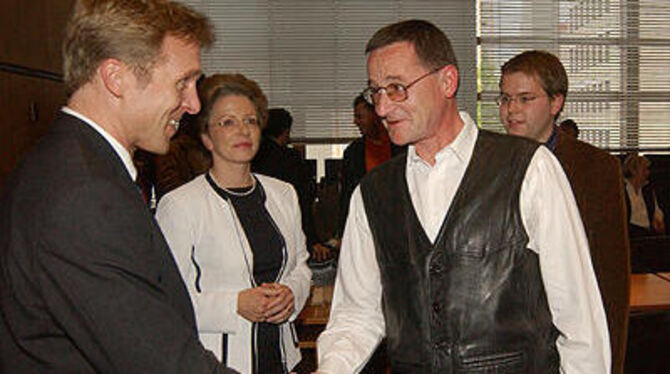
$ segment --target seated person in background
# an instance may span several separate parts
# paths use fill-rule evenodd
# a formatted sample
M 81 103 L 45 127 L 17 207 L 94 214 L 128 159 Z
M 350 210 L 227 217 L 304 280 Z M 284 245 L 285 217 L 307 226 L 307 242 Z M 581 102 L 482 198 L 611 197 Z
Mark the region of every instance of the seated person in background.
M 293 119 L 290 113 L 285 108 L 273 108 L 269 110 L 267 124 L 263 131 L 262 139 L 259 150 L 252 161 L 251 166 L 253 172 L 273 177 L 289 183 L 293 186 L 298 195 L 303 227 L 306 237 L 308 248 L 316 260 L 323 260 L 330 256 L 330 252 L 328 248 L 320 244 L 315 229 L 312 214 L 312 205 L 316 197 L 316 187 L 311 175 L 309 166 L 297 150 L 288 147 Z
M 344 152 L 342 174 L 342 188 L 340 196 L 340 202 L 338 224 L 338 237 L 341 239 L 348 213 L 349 204 L 352 193 L 364 175 L 375 167 L 389 160 L 394 156 L 406 150 L 405 146 L 397 146 L 390 141 L 388 134 L 380 119 L 375 112 L 374 106 L 368 103 L 360 93 L 354 100 L 353 104 L 354 114 L 354 122 L 357 126 L 362 136 L 348 145 Z
M 607 315 L 612 349 L 612 367 L 614 373 L 622 373 L 625 351 L 629 302 L 629 252 L 625 220 L 623 190 L 620 163 L 615 157 L 558 129 L 555 123 L 561 112 L 568 92 L 568 77 L 560 60 L 552 54 L 544 51 L 527 51 L 513 57 L 502 66 L 500 83 L 499 112 L 501 121 L 508 133 L 532 139 L 544 144 L 558 159 L 570 183 L 588 239 L 591 258 Z
M 648 236 L 658 234 L 665 234 L 664 215 L 658 204 L 653 187 L 649 182 L 650 162 L 646 157 L 632 153 L 625 158 L 624 165 L 624 172 L 626 196 L 626 204 L 628 219 L 630 237 L 632 238 Z
M 567 135 L 575 139 L 578 139 L 579 134 L 579 130 L 578 126 L 574 120 L 570 119 L 566 119 L 566 120 L 561 121 L 559 129 L 561 130 Z
M 158 205 L 156 216 L 172 251 L 193 302 L 200 339 L 205 346 L 213 351 L 221 361 L 243 373 L 287 373 L 301 360 L 292 323 L 309 297 L 311 273 L 306 264 L 308 256 L 300 223 L 300 213 L 297 196 L 291 185 L 271 177 L 251 173 L 251 161 L 259 147 L 261 128 L 267 117 L 267 99 L 257 84 L 241 75 L 217 74 L 206 78 L 197 89 L 203 108 L 196 121 L 204 145 L 212 154 L 212 168 L 205 174 L 165 195 Z
M 181 119 L 177 134 L 171 140 L 169 150 L 167 154 L 154 157 L 154 182 L 156 197 L 159 199 L 168 192 L 190 181 L 208 170 L 211 162 L 208 151 L 204 147 L 200 141 L 198 132 L 193 122 L 193 116 L 185 116 Z

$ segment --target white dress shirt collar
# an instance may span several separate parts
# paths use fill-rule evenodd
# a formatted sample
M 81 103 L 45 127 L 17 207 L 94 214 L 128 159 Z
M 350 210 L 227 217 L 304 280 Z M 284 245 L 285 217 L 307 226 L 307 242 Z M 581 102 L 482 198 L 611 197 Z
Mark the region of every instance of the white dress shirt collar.
M 478 132 L 478 128 L 467 112 L 463 111 L 458 113 L 465 124 L 455 139 L 449 144 L 437 152 L 435 156 L 435 163 L 437 164 L 450 154 L 454 155 L 460 162 L 465 163 L 469 162 L 471 156 L 473 151 Z M 430 165 L 420 157 L 416 152 L 414 145 L 410 145 L 408 148 L 408 167 L 418 164 L 421 164 Z
M 122 161 L 132 180 L 135 181 L 137 176 L 137 171 L 132 160 L 132 156 L 126 148 L 122 146 L 118 140 L 117 140 L 100 126 L 92 120 L 68 107 L 65 106 L 60 109 L 65 113 L 71 115 L 83 121 L 99 133 L 110 145 Z

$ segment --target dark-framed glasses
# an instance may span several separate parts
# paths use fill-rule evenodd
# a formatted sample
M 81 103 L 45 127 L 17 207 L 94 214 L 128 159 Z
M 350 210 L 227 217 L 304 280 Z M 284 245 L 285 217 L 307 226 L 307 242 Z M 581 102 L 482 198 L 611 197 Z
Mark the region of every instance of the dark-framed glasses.
M 441 70 L 445 66 L 441 66 L 426 73 L 406 85 L 399 83 L 392 83 L 383 87 L 368 87 L 362 93 L 364 98 L 369 104 L 374 105 L 378 104 L 381 97 L 382 91 L 385 92 L 389 99 L 395 102 L 401 102 L 406 100 L 408 96 L 408 89 L 423 79 Z

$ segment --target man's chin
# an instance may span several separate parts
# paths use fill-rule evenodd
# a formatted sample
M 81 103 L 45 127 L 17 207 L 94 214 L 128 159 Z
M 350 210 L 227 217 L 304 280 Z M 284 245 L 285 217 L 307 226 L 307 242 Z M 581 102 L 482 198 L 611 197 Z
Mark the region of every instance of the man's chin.
M 528 137 L 521 127 L 516 127 L 512 128 L 508 128 L 506 129 L 508 134 L 511 135 L 523 137 Z
M 169 139 L 169 138 L 165 141 L 163 141 L 159 143 L 146 146 L 140 146 L 139 148 L 147 152 L 158 155 L 164 155 L 168 153 L 170 144 Z
M 389 137 L 392 143 L 399 146 L 403 146 L 409 143 L 408 139 L 405 137 L 399 132 L 389 132 Z

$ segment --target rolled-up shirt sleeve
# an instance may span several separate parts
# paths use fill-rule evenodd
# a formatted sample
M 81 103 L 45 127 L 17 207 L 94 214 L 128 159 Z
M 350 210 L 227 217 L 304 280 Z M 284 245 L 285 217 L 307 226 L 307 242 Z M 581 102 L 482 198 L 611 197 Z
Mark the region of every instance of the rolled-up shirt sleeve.
M 559 163 L 547 148 L 541 146 L 532 159 L 527 171 L 521 190 L 520 203 L 523 223 L 529 236 L 529 248 L 538 253 L 541 272 L 554 324 L 560 333 L 556 343 L 560 358 L 561 372 L 569 374 L 578 373 L 610 373 L 611 359 L 607 324 L 601 297 L 592 266 L 588 244 L 584 229 L 571 187 Z
M 358 373 L 368 360 L 384 335 L 385 326 L 381 306 L 382 286 L 372 237 L 365 212 L 360 190 L 357 186 L 351 198 L 349 213 L 345 226 L 329 321 L 325 331 L 319 336 L 317 348 L 318 352 L 319 373 Z

